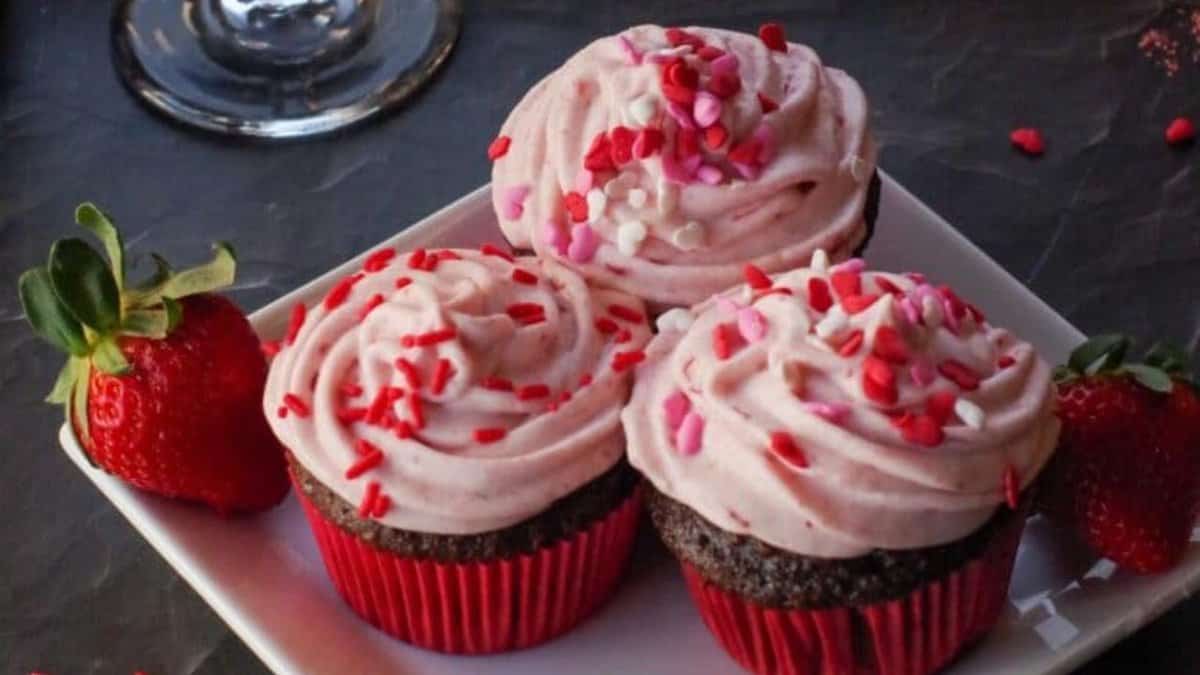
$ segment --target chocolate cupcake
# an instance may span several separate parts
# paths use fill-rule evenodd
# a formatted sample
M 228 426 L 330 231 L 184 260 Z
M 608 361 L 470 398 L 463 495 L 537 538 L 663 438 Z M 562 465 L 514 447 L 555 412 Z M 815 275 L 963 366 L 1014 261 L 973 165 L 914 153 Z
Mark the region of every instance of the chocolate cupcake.
M 844 72 L 828 67 L 806 46 L 710 28 L 669 29 L 640 25 L 590 44 L 530 90 L 509 116 L 491 149 L 493 200 L 501 229 L 514 246 L 563 261 L 592 281 L 639 295 L 657 309 L 694 304 L 737 283 L 743 263 L 752 263 L 770 273 L 802 266 L 819 247 L 838 262 L 865 248 L 878 211 L 879 191 L 875 145 L 868 131 L 869 109 L 860 86 Z
M 578 275 L 552 261 L 516 259 L 490 245 L 482 250 L 418 250 L 402 256 L 387 248 L 370 255 L 362 270 L 337 283 L 318 305 L 297 307 L 282 350 L 271 365 L 264 404 L 276 434 L 288 450 L 293 481 L 335 587 L 356 613 L 389 634 L 422 647 L 453 653 L 488 653 L 530 647 L 565 632 L 597 608 L 612 593 L 628 559 L 638 519 L 640 496 L 637 477 L 626 463 L 619 414 L 649 334 L 641 301 L 616 291 L 592 289 Z
M 653 484 L 648 510 L 664 542 L 680 561 L 691 593 L 707 625 L 738 663 L 757 673 L 891 672 L 929 673 L 942 668 L 995 624 L 1003 607 L 1031 487 L 1055 447 L 1058 431 L 1050 369 L 1030 345 L 987 323 L 982 313 L 945 286 L 934 288 L 921 276 L 868 272 L 857 258 L 831 268 L 822 252 L 810 267 L 771 277 L 750 266 L 746 284 L 687 312 L 676 310 L 650 345 L 630 403 L 623 414 L 631 463 Z

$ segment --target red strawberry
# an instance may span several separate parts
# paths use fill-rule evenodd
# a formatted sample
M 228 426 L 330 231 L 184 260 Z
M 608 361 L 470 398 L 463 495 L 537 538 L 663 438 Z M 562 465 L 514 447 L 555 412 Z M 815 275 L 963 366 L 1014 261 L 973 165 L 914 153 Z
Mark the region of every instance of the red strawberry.
M 36 332 L 71 356 L 47 400 L 63 404 L 87 456 L 97 466 L 147 491 L 170 497 L 205 503 L 223 514 L 266 509 L 280 502 L 289 490 L 283 453 L 261 412 L 267 366 L 256 336 L 244 315 L 232 302 L 209 292 L 232 283 L 236 263 L 230 246 L 219 243 L 214 261 L 176 274 L 157 256 L 158 271 L 152 279 L 137 285 L 126 285 L 122 239 L 115 227 L 94 205 L 84 204 L 77 210 L 76 219 L 103 242 L 111 265 L 81 239 L 67 239 L 54 243 L 47 266 L 29 269 L 20 279 L 21 301 Z
M 1120 336 L 1100 336 L 1083 345 L 1073 353 L 1068 366 L 1059 369 L 1058 402 L 1063 428 L 1057 453 L 1047 469 L 1041 499 L 1042 509 L 1054 520 L 1069 527 L 1095 551 L 1131 571 L 1144 574 L 1164 571 L 1179 561 L 1187 547 L 1200 505 L 1200 398 L 1194 385 L 1182 377 L 1187 368 L 1187 356 L 1161 346 L 1150 350 L 1143 365 L 1122 363 L 1130 341 Z

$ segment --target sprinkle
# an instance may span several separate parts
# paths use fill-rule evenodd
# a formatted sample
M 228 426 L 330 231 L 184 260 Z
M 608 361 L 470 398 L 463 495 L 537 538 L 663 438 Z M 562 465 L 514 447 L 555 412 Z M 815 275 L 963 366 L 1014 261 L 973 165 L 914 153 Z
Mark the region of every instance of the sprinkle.
M 746 307 L 739 310 L 737 314 L 737 324 L 740 335 L 749 343 L 754 343 L 762 340 L 766 336 L 768 328 L 768 323 L 766 317 L 759 311 L 751 307 Z
M 547 221 L 543 226 L 543 241 L 561 256 L 567 254 L 568 249 L 570 242 L 570 238 L 556 222 L 552 221 Z
M 838 349 L 839 355 L 843 357 L 850 357 L 856 354 L 862 346 L 864 341 L 864 334 L 862 330 L 854 330 Z
M 1017 470 L 1014 466 L 1010 465 L 1006 468 L 1003 478 L 1003 491 L 1008 507 L 1015 511 L 1019 505 L 1019 499 L 1020 481 Z
M 279 418 L 283 419 L 287 417 L 289 411 L 286 406 L 281 406 L 277 408 L 276 414 Z
M 755 292 L 753 297 L 753 301 L 757 301 L 768 296 L 773 295 L 793 296 L 794 292 L 791 288 L 781 287 L 774 287 L 769 289 Z
M 642 323 L 645 319 L 644 315 L 635 309 L 622 304 L 610 304 L 607 309 L 608 313 L 615 317 L 624 321 L 635 323 Z
M 593 381 L 593 376 L 589 373 L 585 373 L 581 376 L 579 386 L 581 387 L 585 387 L 590 385 Z
M 943 316 L 941 303 L 933 296 L 925 295 L 921 300 L 921 316 L 926 326 L 930 328 L 935 328 L 941 325 Z
M 774 22 L 762 24 L 759 28 L 758 35 L 764 44 L 771 50 L 785 53 L 788 51 L 788 47 L 782 26 Z
M 419 389 L 422 383 L 419 372 L 414 364 L 405 357 L 398 357 L 394 363 L 395 368 L 400 371 L 405 378 L 409 387 L 415 391 Z
M 985 420 L 985 413 L 978 405 L 964 398 L 959 398 L 954 405 L 954 412 L 963 422 L 966 426 L 974 430 L 982 430 Z
M 1016 362 L 1015 358 L 1009 355 L 1002 355 L 998 360 L 997 364 L 1000 369 L 1006 369 L 1014 365 Z
M 1177 117 L 1168 125 L 1165 131 L 1165 138 L 1167 143 L 1171 145 L 1182 145 L 1194 139 L 1196 133 L 1195 128 L 1191 120 L 1185 117 Z
M 1010 134 L 1010 140 L 1013 146 L 1019 149 L 1027 155 L 1032 156 L 1039 156 L 1043 154 L 1045 149 L 1045 144 L 1040 131 L 1034 128 L 1019 128 L 1014 130 Z
M 404 276 L 396 278 L 394 285 L 396 289 L 402 289 L 406 287 L 412 283 L 412 279 L 409 277 Z
M 905 321 L 910 324 L 918 324 L 921 320 L 921 313 L 912 298 L 908 296 L 904 296 L 900 300 L 897 306 L 902 313 Z
M 633 220 L 621 224 L 617 230 L 617 247 L 624 254 L 628 256 L 634 256 L 637 252 L 647 235 L 647 228 L 641 221 Z
M 759 102 L 761 111 L 764 115 L 772 112 L 778 109 L 779 105 L 772 99 L 760 91 L 756 94 Z
M 441 260 L 436 254 L 428 254 L 422 261 L 420 268 L 423 271 L 431 272 L 435 270 Z
M 680 104 L 672 101 L 668 103 L 667 112 L 675 121 L 681 129 L 696 129 L 697 123 L 693 117 L 693 113 Z
M 706 231 L 702 225 L 694 221 L 692 221 L 672 232 L 672 244 L 677 248 L 684 251 L 689 251 L 694 250 L 702 246 L 706 237 Z
M 850 411 L 850 406 L 843 403 L 808 402 L 803 405 L 807 411 L 820 417 L 829 422 L 837 425 L 841 425 Z
M 615 169 L 612 162 L 611 151 L 611 145 L 606 132 L 601 131 L 593 140 L 584 158 L 584 168 L 594 171 L 609 171 Z
M 507 433 L 507 429 L 500 427 L 488 427 L 484 428 L 476 428 L 473 432 L 473 437 L 476 442 L 482 444 L 489 444 L 497 442 L 505 438 Z
M 411 426 L 408 422 L 401 420 L 396 420 L 392 426 L 393 434 L 397 439 L 404 440 L 411 438 L 413 435 L 413 431 Z
M 616 126 L 610 131 L 611 140 L 610 151 L 610 155 L 614 165 L 619 166 L 630 162 L 633 158 L 633 152 L 632 147 L 636 137 L 636 132 L 628 127 L 622 126 Z M 599 217 L 595 214 L 603 211 L 603 208 L 593 211 L 594 217 Z
M 909 372 L 912 379 L 918 386 L 925 387 L 932 383 L 936 376 L 935 370 L 926 360 L 918 360 L 911 365 Z
M 617 334 L 614 339 L 614 343 L 619 344 L 623 344 L 629 342 L 632 338 L 632 333 L 627 329 L 621 329 Z
M 809 267 L 815 272 L 819 274 L 823 274 L 827 272 L 830 263 L 828 255 L 824 249 L 818 248 L 813 252 Z
M 924 414 L 909 417 L 901 423 L 901 433 L 905 440 L 911 443 L 927 447 L 935 447 L 943 442 L 945 437 L 943 429 L 932 416 Z
M 718 121 L 704 129 L 702 138 L 705 145 L 709 150 L 716 151 L 720 149 L 729 138 L 729 133 L 725 126 Z
M 848 324 L 847 315 L 837 306 L 832 306 L 828 312 L 816 325 L 814 329 L 817 336 L 823 340 L 827 340 L 841 332 Z
M 389 496 L 385 494 L 380 494 L 375 501 L 374 506 L 371 512 L 371 517 L 378 519 L 384 517 L 390 509 L 391 505 L 391 500 Z
M 337 420 L 344 426 L 363 420 L 365 418 L 368 411 L 366 407 L 354 407 L 350 408 L 344 408 L 337 411 L 336 416 Z
M 266 340 L 260 342 L 260 348 L 263 354 L 267 358 L 271 358 L 277 355 L 280 351 L 282 347 L 280 341 L 274 340 Z
M 627 195 L 626 200 L 631 207 L 638 209 L 643 208 L 646 204 L 648 200 L 648 196 L 646 192 L 640 188 L 630 189 Z
M 866 270 L 866 263 L 862 258 L 854 257 L 844 261 L 832 268 L 834 272 L 847 272 L 860 274 Z
M 747 283 L 752 289 L 759 290 L 770 288 L 773 285 L 771 279 L 759 268 L 751 264 L 746 264 L 743 268 L 743 275 Z
M 483 388 L 495 391 L 513 391 L 514 385 L 510 380 L 496 376 L 487 376 L 481 379 L 480 384 Z
M 713 60 L 710 64 L 710 72 L 715 75 L 736 75 L 739 68 L 739 62 L 736 56 L 732 52 L 728 52 L 723 55 Z
M 733 328 L 732 324 L 726 323 L 719 323 L 713 327 L 712 336 L 712 345 L 714 353 L 719 360 L 726 360 L 732 355 L 734 343 L 733 334 Z
M 683 332 L 687 330 L 694 321 L 694 316 L 689 310 L 682 308 L 672 308 L 658 317 L 656 321 L 658 332 L 675 331 Z
M 371 254 L 365 259 L 363 267 L 364 271 L 370 273 L 378 272 L 385 268 L 396 255 L 395 249 L 391 248 L 384 248 L 376 251 Z
M 664 32 L 668 43 L 676 47 L 682 45 L 686 45 L 698 49 L 703 47 L 705 43 L 701 37 L 675 27 L 667 27 Z
M 968 391 L 978 389 L 981 378 L 971 369 L 960 362 L 953 359 L 947 359 L 938 365 L 937 369 L 939 373 L 957 384 L 961 388 Z
M 445 358 L 439 358 L 433 370 L 430 383 L 430 392 L 436 395 L 440 395 L 443 391 L 448 381 L 452 375 L 452 366 L 450 361 Z
M 641 350 L 633 350 L 635 351 L 619 352 L 615 354 L 612 363 L 612 369 L 616 372 L 622 372 L 645 360 L 645 353 Z
M 643 60 L 643 55 L 633 44 L 631 40 L 623 35 L 617 35 L 618 44 L 629 65 L 641 65 Z
M 403 348 L 413 348 L 416 344 L 415 339 L 415 335 L 409 334 L 405 334 L 400 337 L 400 343 Z
M 696 411 L 688 411 L 684 417 L 675 434 L 675 443 L 677 451 L 686 456 L 696 455 L 700 449 L 705 421 Z
M 881 297 L 875 294 L 867 295 L 853 295 L 842 298 L 841 302 L 842 306 L 848 314 L 853 315 L 860 313 L 875 304 Z
M 365 493 L 359 507 L 358 512 L 359 516 L 363 518 L 368 517 L 374 511 L 375 505 L 379 495 L 380 489 L 380 483 L 372 481 L 368 485 Z
M 810 277 L 808 281 L 808 302 L 811 308 L 819 312 L 826 312 L 833 304 L 833 300 L 827 283 L 822 279 L 818 277 Z
M 425 418 L 424 418 L 421 398 L 415 392 L 408 399 L 409 412 L 412 417 L 412 425 L 417 429 L 422 429 L 425 425 Z
M 725 176 L 723 172 L 719 167 L 713 165 L 705 164 L 699 167 L 696 172 L 696 177 L 703 183 L 710 185 L 718 185 L 724 180 Z
M 840 298 L 862 294 L 861 275 L 856 271 L 834 268 L 836 270 L 831 273 L 830 282 Z
M 384 456 L 380 449 L 371 445 L 361 438 L 356 443 L 355 449 L 361 454 L 360 458 L 345 470 L 345 479 L 350 480 L 356 479 L 368 471 L 377 467 L 382 463 Z M 366 444 L 370 449 L 365 452 L 360 448 L 360 444 Z
M 550 392 L 549 387 L 544 384 L 531 384 L 520 387 L 516 390 L 515 394 L 518 399 L 523 401 L 539 399 L 549 396 Z
M 415 336 L 415 344 L 421 347 L 425 347 L 434 345 L 454 339 L 457 335 L 457 329 L 452 325 L 445 328 L 426 332 Z
M 346 382 L 339 387 L 339 393 L 343 396 L 349 398 L 356 398 L 363 394 L 363 388 L 358 384 Z
M 632 150 L 635 157 L 639 159 L 644 159 L 652 155 L 660 149 L 665 141 L 665 137 L 661 130 L 651 128 L 645 128 L 640 130 L 635 138 Z
M 524 209 L 523 204 L 532 189 L 527 185 L 516 185 L 508 188 L 504 193 L 501 203 L 501 214 L 508 220 L 517 220 L 523 215 Z
M 615 321 L 607 317 L 597 317 L 595 320 L 594 325 L 599 332 L 603 334 L 611 334 L 616 332 L 619 328 Z
M 663 80 L 670 83 L 687 89 L 694 90 L 699 86 L 699 73 L 696 69 L 689 66 L 685 60 L 678 58 L 668 65 L 663 71 Z
M 331 289 L 324 299 L 323 304 L 325 309 L 331 311 L 344 303 L 351 293 L 355 284 L 362 278 L 362 274 L 353 274 L 338 281 Z
M 707 90 L 722 100 L 728 99 L 738 93 L 741 89 L 742 84 L 741 80 L 736 73 L 713 72 L 707 84 Z
M 707 128 L 719 121 L 723 110 L 723 105 L 720 99 L 713 95 L 707 92 L 699 92 L 696 96 L 692 112 L 692 116 L 696 124 L 701 128 Z
M 298 417 L 305 418 L 309 416 L 311 411 L 306 403 L 296 395 L 291 393 L 286 393 L 283 398 L 283 404 L 293 413 Z
M 953 392 L 947 391 L 940 391 L 930 394 L 925 403 L 925 412 L 930 416 L 940 425 L 945 425 L 950 419 L 952 414 L 954 414 L 957 397 Z
M 682 423 L 685 417 L 691 408 L 691 402 L 682 391 L 677 390 L 663 400 L 663 407 L 666 423 L 671 430 L 677 430 Z
M 362 321 L 373 310 L 383 303 L 384 299 L 382 294 L 376 293 L 364 303 L 363 307 L 359 311 L 357 315 L 357 320 Z
M 485 243 L 480 248 L 481 253 L 485 255 L 499 257 L 509 262 L 514 262 L 514 258 L 510 253 L 491 243 Z
M 881 275 L 876 275 L 872 278 L 881 292 L 890 294 L 894 296 L 901 296 L 904 294 L 903 290 L 892 281 Z
M 386 412 L 393 402 L 385 386 L 377 392 L 366 412 L 364 416 L 364 421 L 369 424 L 376 425 L 382 421 Z
M 422 269 L 427 255 L 425 249 L 421 248 L 418 248 L 410 253 L 406 263 L 410 269 Z
M 572 237 L 567 252 L 569 257 L 573 262 L 580 263 L 591 262 L 600 244 L 599 238 L 591 227 L 584 223 L 579 223 L 572 228 Z
M 873 401 L 886 405 L 893 405 L 898 397 L 894 372 L 888 363 L 876 357 L 868 355 L 863 362 L 863 384 L 864 394 Z
M 490 161 L 495 161 L 503 157 L 509 150 L 511 143 L 511 138 L 507 136 L 502 135 L 495 138 L 489 145 L 487 151 L 487 156 Z
M 563 199 L 564 207 L 570 215 L 572 222 L 582 222 L 588 220 L 588 209 L 587 202 L 582 193 L 572 191 L 565 194 Z
M 783 431 L 775 431 L 770 434 L 770 448 L 780 457 L 787 462 L 798 468 L 807 468 L 809 465 L 806 455 L 802 450 L 795 442 L 791 435 Z
M 529 285 L 536 285 L 540 279 L 536 275 L 522 268 L 513 268 L 511 276 L 512 280 L 518 283 Z
M 873 341 L 872 353 L 885 361 L 898 365 L 903 365 L 907 363 L 910 357 L 908 348 L 903 338 L 895 328 L 886 325 L 882 325 L 877 328 Z

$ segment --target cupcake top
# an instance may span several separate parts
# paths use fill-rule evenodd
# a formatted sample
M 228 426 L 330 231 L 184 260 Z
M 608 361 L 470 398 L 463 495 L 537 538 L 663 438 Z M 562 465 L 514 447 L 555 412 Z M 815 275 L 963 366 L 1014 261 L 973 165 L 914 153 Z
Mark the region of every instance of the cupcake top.
M 274 431 L 299 463 L 344 500 L 360 506 L 360 515 L 400 529 L 441 534 L 473 534 L 507 527 L 535 515 L 613 466 L 625 450 L 618 415 L 628 396 L 632 369 L 650 335 L 640 301 L 617 291 L 590 288 L 579 276 L 552 261 L 513 257 L 489 245 L 482 250 L 418 250 L 401 257 L 390 247 L 370 255 L 362 270 L 338 282 L 317 305 L 296 307 L 281 350 L 271 365 L 263 404 Z
M 501 228 L 515 246 L 566 261 L 592 280 L 642 296 L 657 305 L 691 305 L 737 283 L 742 265 L 749 261 L 767 271 L 791 269 L 805 263 L 818 247 L 838 260 L 846 258 L 866 237 L 863 213 L 876 152 L 867 131 L 868 105 L 857 83 L 841 71 L 825 67 L 812 49 L 780 40 L 772 45 L 752 35 L 707 28 L 669 29 L 641 26 L 593 42 L 530 90 L 512 112 L 488 152 L 493 161 L 493 200 Z
M 1015 507 L 1020 489 L 1034 479 L 1053 451 L 1058 431 L 1050 369 L 1029 344 L 987 323 L 981 312 L 945 286 L 933 287 L 921 275 L 868 272 L 859 258 L 829 268 L 825 254 L 818 251 L 811 266 L 772 278 L 748 266 L 748 283 L 689 311 L 676 308 L 659 320 L 664 329 L 651 343 L 630 403 L 623 414 L 631 462 L 661 491 L 727 531 L 749 535 L 793 553 L 824 558 L 852 558 L 876 549 L 905 550 L 953 542 L 982 526 L 1005 503 Z

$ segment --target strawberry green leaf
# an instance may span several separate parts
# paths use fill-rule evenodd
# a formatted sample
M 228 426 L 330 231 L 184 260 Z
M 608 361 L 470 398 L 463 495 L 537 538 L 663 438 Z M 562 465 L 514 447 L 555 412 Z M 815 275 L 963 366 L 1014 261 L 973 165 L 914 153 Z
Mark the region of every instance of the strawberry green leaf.
M 1144 359 L 1146 364 L 1157 367 L 1170 374 L 1186 374 L 1190 371 L 1191 357 L 1187 352 L 1173 345 L 1162 342 L 1157 342 L 1149 349 Z
M 48 271 L 43 267 L 36 267 L 29 270 L 22 274 L 19 281 L 19 292 L 22 305 L 27 318 L 36 333 L 59 349 L 73 355 L 82 356 L 88 353 L 89 347 L 80 323 L 59 300 L 54 291 Z
M 90 231 L 100 240 L 104 247 L 110 261 L 112 273 L 118 289 L 123 288 L 125 283 L 124 249 L 121 235 L 108 216 L 93 204 L 89 202 L 78 206 L 75 213 L 76 222 Z
M 68 424 L 74 422 L 81 441 L 85 448 L 90 439 L 88 416 L 88 402 L 91 362 L 88 358 L 82 358 L 78 367 L 78 377 L 76 381 L 71 404 L 64 406 L 66 410 L 66 417 Z
M 78 321 L 100 333 L 107 333 L 116 327 L 120 319 L 120 300 L 119 291 L 111 272 L 101 256 L 82 240 L 72 238 L 57 241 L 51 249 L 48 267 L 51 283 L 56 295 L 60 301 Z
M 1091 338 L 1082 345 L 1074 350 L 1070 356 L 1068 363 L 1069 368 L 1075 372 L 1093 374 L 1097 372 L 1115 367 L 1121 363 L 1131 343 L 1127 337 L 1117 334 L 1107 334 Z
M 1136 381 L 1147 388 L 1160 393 L 1170 393 L 1174 387 L 1171 377 L 1161 369 L 1142 364 L 1125 365 L 1124 370 L 1132 375 Z
M 214 246 L 216 253 L 213 260 L 206 264 L 179 272 L 165 282 L 160 289 L 160 294 L 164 297 L 177 298 L 209 292 L 231 285 L 234 279 L 236 267 L 236 259 L 232 246 L 223 242 L 219 242 Z
M 96 343 L 92 356 L 93 363 L 100 371 L 112 375 L 119 375 L 127 373 L 131 368 L 113 339 L 102 339 Z
M 181 304 L 177 301 L 171 298 L 163 297 L 162 302 L 163 308 L 167 316 L 167 326 L 166 330 L 168 334 L 176 328 L 182 320 L 183 309 Z
M 49 395 L 45 399 L 47 403 L 58 404 L 66 404 L 70 402 L 76 382 L 78 378 L 80 362 L 86 360 L 82 357 L 71 357 L 62 368 Z
M 135 309 L 127 311 L 121 325 L 121 333 L 129 335 L 159 339 L 166 337 L 170 327 L 170 317 L 168 311 L 164 308 L 157 309 Z

